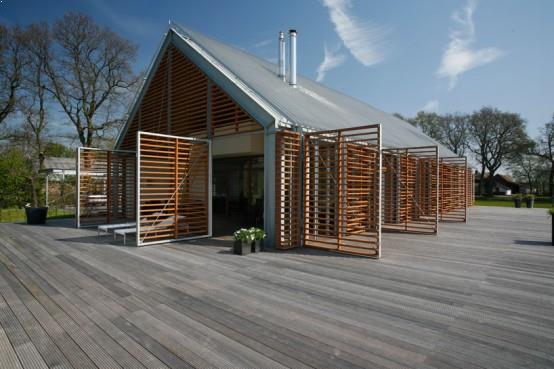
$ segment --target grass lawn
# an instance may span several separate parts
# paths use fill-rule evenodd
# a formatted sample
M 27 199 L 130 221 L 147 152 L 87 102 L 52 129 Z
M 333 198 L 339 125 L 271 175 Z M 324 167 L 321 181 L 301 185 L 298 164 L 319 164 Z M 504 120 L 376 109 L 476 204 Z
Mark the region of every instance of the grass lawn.
M 26 221 L 25 210 L 22 208 L 5 208 L 0 210 L 0 222 L 22 222 Z M 65 210 L 54 208 L 50 208 L 48 214 L 48 219 L 67 218 L 75 216 L 73 210 Z
M 475 199 L 475 205 L 480 206 L 493 206 L 510 207 L 514 207 L 514 203 L 512 199 L 505 199 L 492 198 L 488 199 Z M 535 200 L 534 208 L 551 208 L 552 206 L 551 201 Z M 522 207 L 526 207 L 525 201 L 522 201 Z

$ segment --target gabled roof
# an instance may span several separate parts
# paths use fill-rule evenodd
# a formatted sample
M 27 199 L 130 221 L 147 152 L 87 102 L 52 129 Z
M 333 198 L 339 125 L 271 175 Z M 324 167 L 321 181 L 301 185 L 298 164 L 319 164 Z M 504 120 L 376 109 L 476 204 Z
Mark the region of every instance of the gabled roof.
M 338 92 L 300 75 L 297 79 L 298 88 L 292 88 L 288 83 L 281 80 L 277 74 L 277 65 L 201 34 L 172 23 L 168 35 L 173 38 L 172 43 L 212 79 L 228 94 L 263 125 L 285 123 L 317 130 L 330 130 L 378 123 L 382 125 L 382 141 L 384 147 L 395 148 L 438 145 L 441 156 L 457 156 L 412 125 L 392 115 L 379 110 L 361 101 Z M 274 118 L 269 121 L 255 109 L 261 109 Z

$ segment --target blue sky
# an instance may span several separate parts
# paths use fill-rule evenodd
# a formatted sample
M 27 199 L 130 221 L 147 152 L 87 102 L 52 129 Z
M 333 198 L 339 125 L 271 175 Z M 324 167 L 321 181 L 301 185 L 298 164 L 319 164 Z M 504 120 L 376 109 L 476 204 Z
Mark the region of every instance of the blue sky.
M 489 104 L 501 109 L 520 113 L 527 121 L 530 135 L 536 136 L 540 127 L 551 118 L 554 111 L 554 21 L 554 1 L 548 0 L 408 0 L 371 1 L 365 0 L 237 1 L 145 1 L 70 0 L 47 1 L 0 0 L 0 22 L 13 24 L 56 19 L 68 11 L 80 11 L 89 14 L 99 23 L 108 26 L 140 46 L 136 69 L 141 70 L 147 66 L 168 24 L 169 19 L 270 60 L 276 60 L 278 31 L 293 28 L 298 30 L 298 69 L 300 73 L 384 110 L 411 116 L 423 108 L 440 112 L 469 112 Z

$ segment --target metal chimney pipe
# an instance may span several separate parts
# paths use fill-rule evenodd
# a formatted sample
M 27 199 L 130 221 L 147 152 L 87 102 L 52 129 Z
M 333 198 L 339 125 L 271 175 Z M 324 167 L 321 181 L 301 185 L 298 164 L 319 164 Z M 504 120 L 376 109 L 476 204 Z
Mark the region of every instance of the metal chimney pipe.
M 285 80 L 286 71 L 285 70 L 285 39 L 284 34 L 281 30 L 279 33 L 279 54 L 278 58 L 279 64 L 279 69 L 278 73 L 279 77 Z
M 292 29 L 290 31 L 289 29 L 290 47 L 290 58 L 289 83 L 292 87 L 296 87 L 297 82 L 296 63 L 296 43 L 297 35 L 296 30 Z

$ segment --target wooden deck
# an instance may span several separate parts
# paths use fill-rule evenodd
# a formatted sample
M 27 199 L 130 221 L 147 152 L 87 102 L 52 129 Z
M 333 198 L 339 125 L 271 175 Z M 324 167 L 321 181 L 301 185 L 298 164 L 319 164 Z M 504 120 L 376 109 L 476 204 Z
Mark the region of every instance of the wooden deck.
M 347 368 L 354 367 L 377 368 L 554 368 L 554 247 L 550 246 L 550 222 L 544 210 L 475 207 L 470 210 L 469 224 L 440 224 L 439 236 L 392 234 L 383 235 L 383 259 L 374 260 L 311 250 L 269 252 L 243 257 L 230 254 L 226 243 L 216 240 L 134 248 L 96 242 L 96 231 L 71 229 L 68 222 L 46 226 L 0 224 L 0 368 L 199 368 L 214 367 L 237 368 Z

